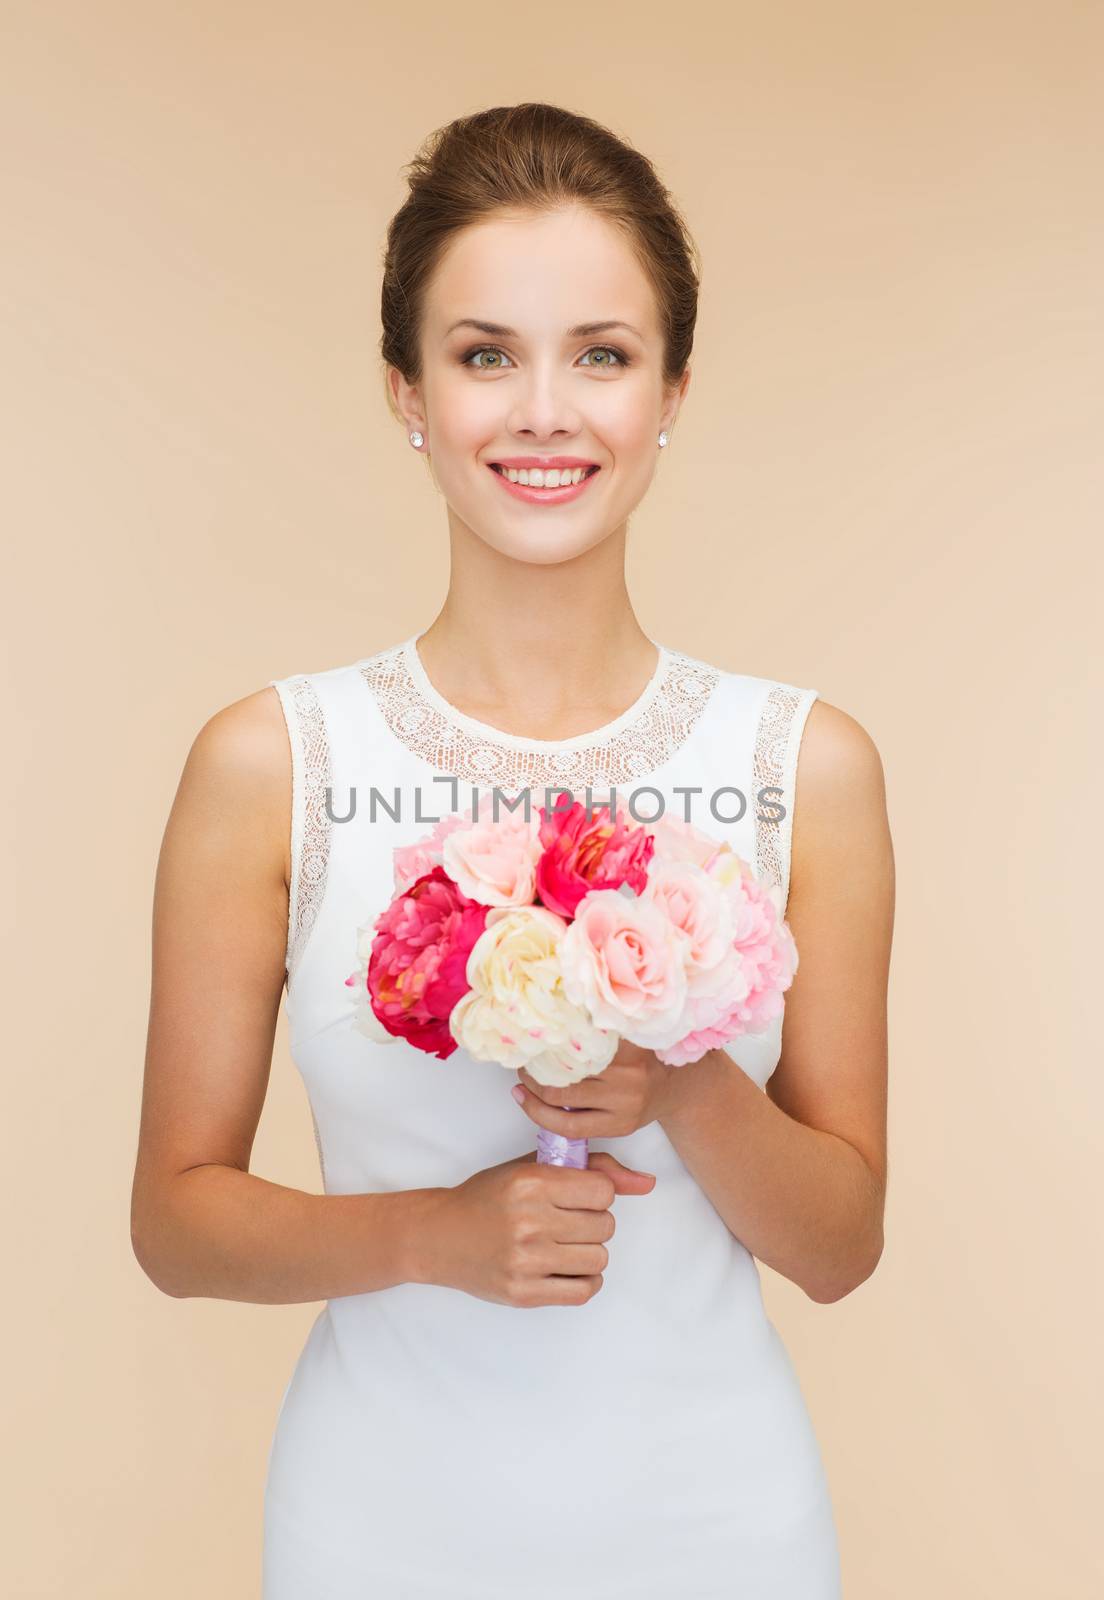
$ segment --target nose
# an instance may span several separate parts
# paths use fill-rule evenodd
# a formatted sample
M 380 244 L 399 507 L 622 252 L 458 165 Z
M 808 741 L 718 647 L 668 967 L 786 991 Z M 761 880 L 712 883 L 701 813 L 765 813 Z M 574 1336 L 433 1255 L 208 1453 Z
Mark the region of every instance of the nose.
M 575 434 L 579 428 L 579 414 L 569 395 L 567 377 L 551 362 L 538 362 L 532 364 L 513 388 L 511 394 L 512 405 L 507 424 L 512 432 L 520 436 L 542 439 Z

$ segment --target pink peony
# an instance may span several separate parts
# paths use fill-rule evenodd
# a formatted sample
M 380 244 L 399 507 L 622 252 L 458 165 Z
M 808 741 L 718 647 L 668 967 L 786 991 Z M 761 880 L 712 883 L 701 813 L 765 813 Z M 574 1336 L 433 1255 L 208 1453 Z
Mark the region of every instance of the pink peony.
M 408 845 L 398 846 L 393 850 L 394 890 L 398 893 L 405 891 L 416 881 L 430 872 L 433 867 L 443 863 L 443 846 L 445 838 L 455 829 L 464 825 L 464 818 L 458 814 L 450 814 L 439 821 L 430 833 Z
M 690 998 L 687 1009 L 691 1029 L 675 1045 L 656 1050 L 657 1057 L 668 1066 L 679 1066 L 695 1061 L 712 1048 L 722 1048 L 728 1041 L 745 1033 L 761 1033 L 784 1011 L 783 995 L 792 983 L 798 964 L 798 952 L 791 932 L 781 915 L 781 891 L 775 884 L 761 882 L 746 863 L 740 862 L 738 871 L 723 873 L 733 924 L 733 946 L 741 961 L 739 986 L 716 997 Z
M 730 852 L 731 847 L 711 837 L 679 817 L 666 812 L 649 826 L 655 841 L 654 860 L 687 861 L 706 868 L 719 853 Z
M 662 905 L 648 898 L 622 894 L 613 888 L 590 891 L 578 904 L 575 918 L 564 932 L 559 948 L 564 990 L 571 1003 L 585 1007 L 598 1028 L 612 1029 L 631 1042 L 647 1048 L 673 1044 L 685 1033 L 684 1010 L 687 997 L 687 981 L 684 962 L 688 937 L 674 926 Z
M 438 864 L 395 899 L 377 919 L 366 973 L 346 980 L 349 985 L 366 982 L 371 1012 L 388 1033 L 403 1040 L 444 1060 L 458 1047 L 448 1025 L 453 1006 L 471 988 L 465 973 L 469 953 L 485 928 L 487 907 L 465 897 Z
M 623 802 L 612 817 L 609 802 L 593 805 L 589 821 L 583 803 L 575 800 L 570 806 L 540 807 L 539 839 L 543 850 L 537 865 L 536 888 L 540 902 L 563 917 L 572 918 L 583 896 L 594 890 L 615 890 L 625 884 L 639 895 L 646 886 L 648 866 L 655 844 L 647 828 L 634 824 Z

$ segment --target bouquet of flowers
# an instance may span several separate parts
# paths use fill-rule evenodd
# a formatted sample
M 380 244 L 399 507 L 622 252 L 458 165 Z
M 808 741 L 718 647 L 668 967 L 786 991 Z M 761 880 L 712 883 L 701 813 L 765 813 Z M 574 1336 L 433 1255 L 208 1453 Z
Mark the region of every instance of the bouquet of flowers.
M 540 1083 L 561 1087 L 599 1073 L 612 1061 L 621 1039 L 651 1050 L 668 1067 L 689 1064 L 741 1034 L 762 1032 L 780 1012 L 799 960 L 775 884 L 764 884 L 732 849 L 676 817 L 636 824 L 623 803 L 568 804 L 499 813 L 477 791 L 472 809 L 445 817 L 422 839 L 393 851 L 394 896 L 377 918 L 357 930 L 358 969 L 344 981 L 356 994 L 355 1027 L 379 1043 L 400 1039 L 445 1061 L 460 1045 L 475 1058 L 526 1071 Z M 537 1161 L 586 1167 L 588 1142 L 538 1129 Z

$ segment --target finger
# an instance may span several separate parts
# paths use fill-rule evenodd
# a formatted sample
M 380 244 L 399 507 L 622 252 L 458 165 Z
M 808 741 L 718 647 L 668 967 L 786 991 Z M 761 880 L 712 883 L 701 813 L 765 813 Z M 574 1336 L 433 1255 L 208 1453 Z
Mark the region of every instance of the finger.
M 609 1253 L 602 1241 L 559 1244 L 550 1247 L 545 1270 L 549 1273 L 573 1275 L 587 1275 L 605 1272 L 609 1262 Z
M 612 1178 L 617 1194 L 648 1194 L 656 1183 L 656 1175 L 627 1167 L 609 1152 L 600 1151 L 589 1153 L 588 1168 L 605 1172 Z
M 587 1168 L 576 1169 L 551 1165 L 538 1168 L 551 1182 L 550 1196 L 554 1205 L 563 1209 L 605 1213 L 619 1194 L 639 1195 L 649 1193 L 655 1182 L 655 1175 L 629 1169 L 606 1152 L 592 1152 Z
M 518 1079 L 529 1091 L 543 1100 L 546 1104 L 553 1105 L 562 1104 L 562 1094 L 562 1090 L 554 1086 L 541 1083 L 532 1076 L 525 1067 L 519 1067 L 517 1071 Z
M 640 1082 L 649 1072 L 648 1062 L 641 1060 L 612 1062 L 601 1077 L 604 1086 L 624 1092 Z
M 583 1079 L 567 1086 L 554 1086 L 542 1084 L 522 1066 L 518 1071 L 518 1079 L 527 1090 L 547 1105 L 555 1107 L 577 1107 L 581 1109 L 596 1109 L 603 1104 L 607 1091 L 593 1078 Z
M 555 1238 L 558 1243 L 605 1243 L 612 1238 L 616 1228 L 616 1220 L 612 1210 L 572 1209 L 561 1207 L 556 1212 Z
M 524 1112 L 538 1127 L 575 1139 L 581 1138 L 602 1137 L 610 1132 L 610 1122 L 608 1114 L 602 1111 L 582 1109 L 570 1110 L 549 1106 L 522 1085 L 516 1085 L 512 1093 Z

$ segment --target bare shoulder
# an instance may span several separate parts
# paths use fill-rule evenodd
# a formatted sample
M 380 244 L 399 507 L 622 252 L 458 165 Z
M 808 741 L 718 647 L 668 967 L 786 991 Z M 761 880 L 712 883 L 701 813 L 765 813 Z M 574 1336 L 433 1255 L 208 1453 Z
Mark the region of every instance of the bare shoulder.
M 211 715 L 196 734 L 189 756 L 208 778 L 261 782 L 285 776 L 290 768 L 290 752 L 284 715 L 276 688 L 266 686 L 230 703 Z
M 823 874 L 833 861 L 846 870 L 853 882 L 860 883 L 865 865 L 866 871 L 892 883 L 893 873 L 884 766 L 878 747 L 868 730 L 848 712 L 818 697 L 810 706 L 802 736 L 796 774 L 791 859 L 791 897 L 796 900 L 807 889 L 817 864 Z
M 230 826 L 248 833 L 256 843 L 267 839 L 278 852 L 286 883 L 290 867 L 291 749 L 283 710 L 275 687 L 266 686 L 225 705 L 206 720 L 195 735 L 185 761 L 173 810 L 184 813 L 196 827 L 207 826 L 213 838 Z
M 802 737 L 798 767 L 798 781 L 804 783 L 807 791 L 827 799 L 831 797 L 884 794 L 884 772 L 880 753 L 871 735 L 863 725 L 846 711 L 818 697 L 810 707 Z

